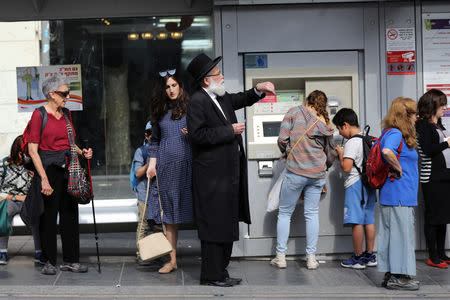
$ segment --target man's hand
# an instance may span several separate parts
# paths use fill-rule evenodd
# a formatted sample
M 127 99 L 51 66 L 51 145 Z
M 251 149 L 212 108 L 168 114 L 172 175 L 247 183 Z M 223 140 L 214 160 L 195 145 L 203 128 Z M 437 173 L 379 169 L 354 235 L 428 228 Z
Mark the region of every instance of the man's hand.
M 255 88 L 259 91 L 262 92 L 266 92 L 264 93 L 268 94 L 276 95 L 274 84 L 271 82 L 261 82 L 263 83 L 258 83 Z
M 233 126 L 234 134 L 241 134 L 245 129 L 245 123 L 233 123 L 232 126 Z
M 184 135 L 188 135 L 188 131 L 187 128 L 182 128 L 181 131 Z

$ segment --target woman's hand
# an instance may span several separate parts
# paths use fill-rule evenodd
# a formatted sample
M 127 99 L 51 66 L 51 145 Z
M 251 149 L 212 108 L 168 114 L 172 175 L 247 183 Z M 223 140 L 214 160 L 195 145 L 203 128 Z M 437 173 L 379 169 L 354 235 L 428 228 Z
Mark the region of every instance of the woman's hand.
M 187 128 L 182 128 L 181 131 L 184 135 L 188 135 L 188 131 Z
M 49 183 L 48 178 L 45 177 L 41 179 L 41 184 L 42 186 L 41 193 L 47 196 L 51 195 L 53 191 L 53 190 Z
M 149 166 L 146 173 L 148 179 L 152 179 L 156 174 L 156 166 L 152 164 L 149 164 Z
M 93 155 L 93 153 L 92 148 L 88 148 L 90 149 L 83 149 L 82 151 L 82 155 L 87 159 L 91 159 Z

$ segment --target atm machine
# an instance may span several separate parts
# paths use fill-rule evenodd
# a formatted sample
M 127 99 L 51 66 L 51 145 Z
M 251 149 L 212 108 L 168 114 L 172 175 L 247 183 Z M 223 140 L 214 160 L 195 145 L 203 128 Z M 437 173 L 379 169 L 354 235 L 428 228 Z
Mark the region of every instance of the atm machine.
M 275 254 L 277 212 L 266 213 L 267 195 L 280 172 L 278 161 L 281 155 L 277 145 L 277 141 L 281 122 L 286 112 L 293 106 L 301 105 L 309 93 L 315 90 L 322 90 L 328 97 L 330 120 L 341 107 L 351 107 L 359 114 L 358 51 L 340 51 L 338 52 L 317 52 L 244 54 L 244 63 L 245 89 L 251 88 L 260 82 L 269 81 L 273 82 L 277 92 L 276 96 L 269 95 L 252 106 L 246 108 L 247 129 L 246 133 L 248 165 L 250 209 L 253 223 L 244 229 L 243 256 L 259 256 Z M 342 226 L 344 201 L 343 174 L 336 162 L 329 170 L 327 182 L 327 193 L 322 196 L 319 213 L 320 225 L 318 253 L 352 252 L 351 230 Z M 288 245 L 288 254 L 305 254 L 305 223 L 303 215 L 303 206 L 300 201 L 292 217 L 290 237 Z M 336 129 L 335 138 L 339 143 L 342 139 Z

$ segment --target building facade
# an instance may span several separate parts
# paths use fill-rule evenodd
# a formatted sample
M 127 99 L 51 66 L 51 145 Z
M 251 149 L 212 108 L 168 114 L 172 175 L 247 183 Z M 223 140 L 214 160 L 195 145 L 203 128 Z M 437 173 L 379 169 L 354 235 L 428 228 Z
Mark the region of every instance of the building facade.
M 133 198 L 126 179 L 132 155 L 142 141 L 144 124 L 148 121 L 152 85 L 159 71 L 176 68 L 189 88 L 192 82 L 185 68 L 194 56 L 203 51 L 211 56 L 224 56 L 221 64 L 227 91 L 241 91 L 262 80 L 271 79 L 281 93 L 278 100 L 239 111 L 238 118 L 248 120 L 246 133 L 252 225 L 241 225 L 241 238 L 233 253 L 238 256 L 268 255 L 274 252 L 276 229 L 276 214 L 265 212 L 266 197 L 276 173 L 277 155 L 274 140 L 278 119 L 289 105 L 294 105 L 313 89 L 323 89 L 330 97 L 330 114 L 342 107 L 352 107 L 357 111 L 362 125 L 370 124 L 372 135 L 379 135 L 381 120 L 393 99 L 402 96 L 418 99 L 427 87 L 427 83 L 433 84 L 433 73 L 445 72 L 445 66 L 435 66 L 425 54 L 446 51 L 446 46 L 429 48 L 427 21 L 437 19 L 445 21 L 450 18 L 450 4 L 445 1 L 379 1 L 247 0 L 230 0 L 98 1 L 17 0 L 3 5 L 0 14 L 0 87 L 0 153 L 5 156 L 13 139 L 22 132 L 31 114 L 18 112 L 16 67 L 68 64 L 81 64 L 84 111 L 73 112 L 75 125 L 80 139 L 88 139 L 95 149 L 94 166 L 97 199 L 116 201 Z M 342 227 L 344 192 L 339 167 L 331 167 L 327 183 L 328 193 L 321 199 L 319 253 L 336 253 L 351 252 L 351 229 Z M 305 230 L 301 203 L 293 216 L 289 254 L 303 254 Z M 419 206 L 416 221 L 417 249 L 424 249 L 422 206 Z M 445 84 L 445 73 L 435 84 Z

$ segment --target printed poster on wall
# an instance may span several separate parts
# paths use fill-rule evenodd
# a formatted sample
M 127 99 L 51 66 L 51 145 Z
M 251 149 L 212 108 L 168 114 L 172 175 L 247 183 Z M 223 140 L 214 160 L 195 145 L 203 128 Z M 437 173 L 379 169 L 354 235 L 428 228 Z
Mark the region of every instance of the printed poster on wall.
M 61 65 L 47 66 L 25 67 L 16 67 L 17 81 L 18 112 L 31 112 L 38 107 L 43 105 L 48 101 L 42 92 L 42 84 L 45 79 L 53 75 L 58 74 L 61 76 L 66 77 L 69 84 L 70 93 L 65 107 L 73 111 L 79 111 L 83 109 L 83 105 L 81 79 L 81 65 L 77 64 L 78 65 Z
M 415 44 L 415 28 L 388 28 L 386 31 L 386 37 L 387 75 L 413 75 L 416 73 Z
M 423 64 L 424 92 L 434 88 L 441 90 L 450 98 L 450 13 L 434 13 L 432 14 L 422 14 L 423 23 L 422 21 L 423 26 L 422 30 L 423 36 L 422 42 L 423 46 Z M 450 128 L 450 110 L 448 107 L 442 120 L 446 128 Z

